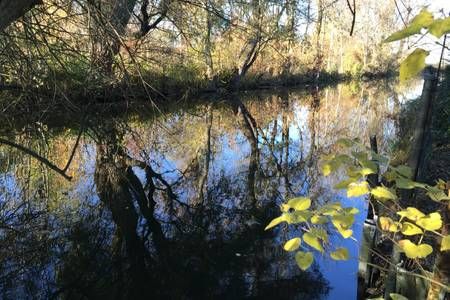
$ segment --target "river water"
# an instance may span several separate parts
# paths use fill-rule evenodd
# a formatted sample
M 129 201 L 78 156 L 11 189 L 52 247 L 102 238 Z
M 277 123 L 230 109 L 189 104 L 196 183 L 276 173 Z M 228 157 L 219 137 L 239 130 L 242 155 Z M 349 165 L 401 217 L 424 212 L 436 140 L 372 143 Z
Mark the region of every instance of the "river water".
M 398 114 L 406 103 L 420 94 L 420 82 L 412 88 L 402 88 L 389 81 L 345 84 L 319 89 L 248 92 L 232 97 L 211 97 L 194 102 L 182 101 L 157 108 L 150 104 L 103 105 L 77 109 L 66 103 L 53 112 L 51 108 L 28 114 L 11 114 L 3 120 L 0 136 L 32 150 L 63 170 L 80 135 L 80 139 L 66 174 L 72 177 L 71 182 L 17 148 L 0 145 L 0 299 L 258 299 L 356 299 L 359 240 L 367 203 L 364 199 L 347 199 L 345 195 L 332 189 L 340 175 L 324 178 L 319 171 L 320 156 L 331 151 L 333 143 L 340 137 L 357 138 L 368 142 L 369 136 L 377 134 L 380 152 L 390 153 L 398 137 Z M 331 261 L 328 255 L 316 255 L 313 267 L 305 273 L 298 269 L 292 254 L 282 251 L 283 243 L 298 232 L 298 228 L 281 226 L 267 232 L 263 229 L 279 212 L 279 205 L 291 197 L 309 195 L 315 207 L 332 200 L 360 209 L 354 228 L 354 238 L 345 240 L 331 232 L 330 244 L 347 246 L 351 259 L 345 262 Z M 6 116 L 11 108 L 9 104 L 2 109 Z

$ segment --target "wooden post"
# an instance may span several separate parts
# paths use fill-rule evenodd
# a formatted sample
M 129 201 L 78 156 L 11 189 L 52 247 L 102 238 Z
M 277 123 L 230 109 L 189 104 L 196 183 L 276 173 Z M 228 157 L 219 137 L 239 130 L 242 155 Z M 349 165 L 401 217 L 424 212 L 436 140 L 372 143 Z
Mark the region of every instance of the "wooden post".
M 432 110 L 432 101 L 435 95 L 437 83 L 436 69 L 429 65 L 423 72 L 424 83 L 421 98 L 420 108 L 416 120 L 411 151 L 410 152 L 408 162 L 408 166 L 412 169 L 413 173 L 411 179 L 415 181 L 419 175 L 419 171 L 423 161 L 425 153 L 425 142 L 429 135 L 429 129 L 431 124 Z M 386 300 L 390 299 L 390 293 L 395 293 L 397 290 L 397 270 L 399 266 L 401 255 L 399 248 L 395 243 L 392 252 L 391 264 L 385 284 L 385 292 L 384 297 Z M 401 201 L 409 200 L 412 196 L 412 191 L 408 190 L 404 190 L 401 194 Z
M 419 170 L 423 161 L 424 155 L 425 142 L 429 135 L 429 130 L 431 122 L 432 110 L 432 101 L 436 93 L 437 81 L 436 70 L 430 66 L 423 71 L 424 82 L 421 99 L 421 106 L 417 117 L 414 131 L 413 142 L 408 161 L 408 164 L 413 171 L 412 180 L 416 180 L 419 174 Z

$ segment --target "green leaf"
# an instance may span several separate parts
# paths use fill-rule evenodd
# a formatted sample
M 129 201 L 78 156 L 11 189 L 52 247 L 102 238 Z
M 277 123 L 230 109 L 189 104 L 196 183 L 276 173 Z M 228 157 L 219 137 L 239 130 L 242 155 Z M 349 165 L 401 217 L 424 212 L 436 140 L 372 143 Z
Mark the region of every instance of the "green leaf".
M 355 207 L 345 207 L 347 208 L 343 208 L 344 215 L 345 214 L 349 214 L 354 215 L 359 213 L 359 210 Z
M 409 166 L 403 165 L 401 165 L 395 168 L 395 170 L 401 175 L 407 178 L 411 178 L 412 176 L 412 170 Z
M 314 258 L 312 253 L 310 252 L 306 252 L 298 251 L 295 255 L 295 259 L 297 264 L 301 270 L 302 269 L 304 271 L 308 269 L 310 267 L 313 262 Z
M 294 251 L 298 249 L 301 243 L 301 238 L 298 237 L 296 238 L 291 239 L 285 243 L 284 247 L 283 247 L 285 251 Z
M 441 228 L 443 223 L 442 222 L 440 213 L 434 212 L 426 216 L 421 218 L 416 221 L 416 224 L 420 226 L 426 230 L 431 231 L 437 230 Z
M 350 139 L 346 138 L 341 138 L 336 141 L 337 146 L 338 145 L 340 145 L 348 148 L 354 145 L 354 141 Z
M 416 225 L 409 222 L 405 222 L 402 224 L 402 228 L 401 230 L 402 234 L 409 236 L 413 235 L 422 234 L 423 234 L 423 231 L 417 226 Z
M 427 185 L 417 182 L 411 180 L 407 178 L 400 177 L 395 179 L 397 188 L 406 189 L 412 189 L 418 187 L 423 188 L 427 188 Z
M 445 251 L 450 250 L 450 235 L 448 235 L 442 238 L 440 251 Z
M 347 197 L 357 197 L 368 194 L 369 192 L 369 186 L 367 182 L 365 181 L 358 183 L 353 183 L 349 184 L 347 191 Z
M 416 221 L 421 218 L 425 216 L 425 214 L 421 212 L 421 211 L 414 207 L 407 207 L 406 210 L 403 210 L 396 213 L 402 217 L 405 217 L 413 221 Z
M 449 33 L 450 31 L 450 17 L 448 17 L 444 19 L 438 19 L 431 23 L 428 27 L 429 32 L 433 35 L 438 38 L 440 38 L 445 34 Z
M 347 249 L 342 247 L 340 248 L 339 248 L 335 251 L 330 253 L 330 257 L 335 260 L 348 260 L 349 258 L 349 254 Z
M 324 216 L 318 215 L 313 215 L 311 218 L 311 222 L 314 224 L 324 224 L 328 222 L 328 218 Z
M 265 230 L 271 229 L 272 228 L 278 225 L 283 222 L 286 222 L 286 215 L 284 214 L 272 220 L 265 228 Z
M 398 197 L 387 188 L 383 186 L 378 186 L 371 190 L 370 193 L 376 198 L 381 200 L 386 199 L 394 200 Z
M 404 29 L 396 32 L 390 36 L 384 41 L 387 42 L 391 42 L 406 38 L 412 35 L 420 33 L 421 29 L 425 27 L 428 27 L 433 21 L 433 15 L 425 9 L 423 9 L 417 16 L 413 18 L 410 24 Z
M 344 180 L 338 183 L 333 187 L 336 189 L 345 189 L 347 188 L 349 184 L 356 182 L 359 179 L 357 178 L 350 178 L 345 180 Z
M 447 195 L 444 191 L 437 189 L 428 190 L 427 195 L 428 196 L 434 201 L 438 202 L 443 201 L 450 200 L 450 196 Z
M 304 242 L 313 248 L 321 252 L 325 251 L 324 250 L 322 245 L 318 238 L 314 235 L 308 232 L 304 234 L 303 237 Z
M 404 251 L 406 256 L 413 259 L 416 258 L 423 258 L 427 256 L 433 252 L 433 248 L 429 245 L 427 244 L 423 244 L 417 245 L 413 243 L 409 240 L 400 240 L 399 243 L 400 248 Z
M 425 68 L 425 60 L 429 53 L 429 52 L 421 48 L 417 48 L 401 63 L 400 68 L 400 80 L 403 81 L 409 80 L 415 76 Z
M 409 299 L 399 294 L 393 293 L 391 293 L 389 294 L 392 300 L 407 300 Z
M 289 211 L 289 209 L 293 209 L 297 211 L 302 211 L 307 209 L 310 208 L 311 204 L 311 200 L 310 198 L 302 197 L 297 197 L 290 200 L 285 204 L 282 205 L 282 211 L 285 212 Z
M 325 242 L 328 242 L 328 234 L 325 229 L 321 228 L 311 228 L 310 233 L 321 240 Z
M 286 213 L 286 220 L 288 223 L 289 224 L 296 224 L 304 222 L 308 222 L 308 219 L 314 214 L 310 211 L 306 211 L 295 211 L 292 213 Z

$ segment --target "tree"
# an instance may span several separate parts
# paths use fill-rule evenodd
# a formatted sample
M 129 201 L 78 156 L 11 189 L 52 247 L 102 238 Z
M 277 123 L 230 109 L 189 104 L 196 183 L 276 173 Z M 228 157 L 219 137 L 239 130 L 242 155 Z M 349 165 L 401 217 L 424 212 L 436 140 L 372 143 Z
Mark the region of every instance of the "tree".
M 44 3 L 40 0 L 17 0 L 13 1 L 7 0 L 0 0 L 0 31 L 5 29 L 7 27 L 13 22 L 25 14 L 29 10 L 36 5 Z

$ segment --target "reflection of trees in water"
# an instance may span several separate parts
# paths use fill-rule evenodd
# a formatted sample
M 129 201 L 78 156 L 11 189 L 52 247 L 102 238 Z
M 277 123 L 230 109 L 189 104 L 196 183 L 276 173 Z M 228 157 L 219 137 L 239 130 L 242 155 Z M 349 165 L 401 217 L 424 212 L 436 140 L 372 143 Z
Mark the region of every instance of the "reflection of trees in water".
M 303 298 L 316 298 L 328 289 L 320 275 L 298 272 L 289 255 L 279 251 L 281 242 L 274 240 L 273 233 L 264 233 L 263 227 L 277 209 L 276 203 L 298 192 L 299 183 L 306 181 L 308 190 L 314 184 L 315 176 L 305 165 L 310 161 L 315 163 L 326 138 L 333 138 L 333 127 L 325 127 L 327 119 L 333 119 L 334 110 L 325 111 L 323 101 L 313 101 L 313 108 L 306 114 L 309 132 L 300 131 L 299 141 L 294 141 L 292 137 L 297 120 L 293 113 L 296 107 L 290 93 L 284 92 L 272 99 L 273 103 L 267 105 L 234 99 L 230 101 L 232 109 L 207 105 L 200 117 L 184 120 L 188 116 L 173 118 L 171 126 L 180 128 L 177 137 L 199 141 L 198 150 L 188 149 L 189 143 L 175 144 L 169 134 L 161 133 L 159 143 L 144 142 L 152 147 L 146 151 L 148 159 L 138 160 L 139 155 L 127 149 L 124 136 L 130 129 L 113 122 L 105 122 L 92 133 L 97 141 L 95 155 L 95 181 L 99 202 L 78 199 L 81 205 L 70 208 L 67 214 L 57 214 L 42 203 L 39 194 L 29 191 L 15 197 L 15 203 L 1 199 L 1 215 L 0 286 L 5 299 L 20 295 L 38 295 L 45 299 L 51 296 L 71 299 L 96 298 L 137 298 L 151 296 L 158 298 L 260 298 L 264 297 L 291 298 L 296 294 Z M 233 173 L 222 172 L 217 166 L 223 135 L 236 136 L 238 131 L 244 136 L 245 154 L 235 151 L 245 159 L 244 167 Z M 188 168 L 175 179 L 167 174 L 159 161 L 168 157 L 185 159 Z M 30 189 L 38 190 L 41 185 L 48 186 L 44 197 L 55 196 L 50 190 L 58 190 L 58 186 L 51 186 L 52 178 L 44 182 L 32 181 Z M 185 134 L 186 126 L 195 127 L 200 139 Z M 348 117 L 342 116 L 340 131 L 345 127 Z M 302 140 L 308 144 L 308 138 L 311 147 L 304 147 Z M 44 174 L 35 174 L 36 179 Z

